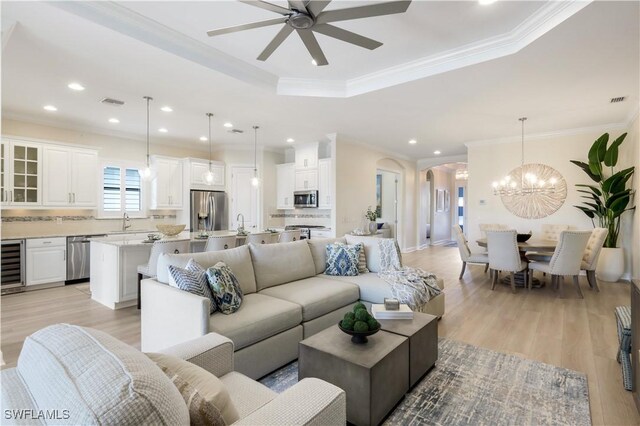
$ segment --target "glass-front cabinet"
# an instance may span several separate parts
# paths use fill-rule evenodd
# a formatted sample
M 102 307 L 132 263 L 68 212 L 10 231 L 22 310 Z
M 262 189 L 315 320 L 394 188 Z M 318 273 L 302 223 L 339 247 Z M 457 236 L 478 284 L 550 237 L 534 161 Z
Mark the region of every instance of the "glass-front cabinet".
M 34 143 L 10 140 L 3 140 L 1 149 L 2 159 L 1 170 L 2 168 L 2 199 L 3 205 L 10 205 L 16 207 L 26 207 L 40 204 L 42 188 L 41 175 L 42 160 L 41 145 Z

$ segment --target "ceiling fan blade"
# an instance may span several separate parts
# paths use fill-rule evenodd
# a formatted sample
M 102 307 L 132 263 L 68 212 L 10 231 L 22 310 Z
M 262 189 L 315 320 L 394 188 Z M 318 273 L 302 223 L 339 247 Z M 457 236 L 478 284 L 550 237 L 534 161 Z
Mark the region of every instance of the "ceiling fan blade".
M 257 28 L 273 25 L 285 23 L 287 18 L 282 16 L 281 18 L 277 18 L 268 20 L 245 24 L 224 28 L 213 30 L 207 31 L 207 36 L 214 36 L 247 30 Z
M 342 41 L 362 47 L 371 50 L 373 50 L 383 45 L 383 43 L 377 41 L 349 31 L 334 26 L 329 24 L 321 24 L 313 27 L 313 31 L 338 39 Z
M 257 7 L 280 14 L 287 15 L 291 14 L 291 10 L 262 0 L 238 0 L 239 2 Z
M 282 28 L 270 43 L 266 47 L 257 58 L 258 60 L 262 61 L 266 61 L 271 55 L 293 31 L 292 27 L 288 25 L 284 25 Z
M 314 16 L 318 16 L 326 7 L 331 1 L 332 0 L 311 0 L 307 5 L 307 11 L 313 15 Z
M 317 23 L 320 24 L 324 23 L 348 20 L 402 13 L 407 10 L 412 0 L 403 0 L 401 1 L 394 1 L 356 7 L 332 10 L 323 12 L 317 16 Z
M 316 61 L 317 66 L 321 66 L 328 65 L 328 62 L 313 33 L 311 30 L 296 30 L 311 55 L 312 59 Z
M 291 9 L 293 9 L 297 10 L 301 12 L 307 12 L 307 5 L 308 1 L 298 0 L 288 0 L 288 3 Z

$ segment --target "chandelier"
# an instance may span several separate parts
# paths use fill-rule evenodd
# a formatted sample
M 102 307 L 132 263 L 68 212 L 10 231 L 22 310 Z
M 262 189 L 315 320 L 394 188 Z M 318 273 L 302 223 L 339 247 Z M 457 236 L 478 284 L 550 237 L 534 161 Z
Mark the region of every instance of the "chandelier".
M 538 174 L 541 165 L 535 164 L 524 164 L 524 123 L 528 117 L 522 117 L 518 119 L 520 120 L 522 129 L 521 150 L 521 166 L 513 171 L 499 181 L 494 181 L 492 184 L 494 195 L 503 196 L 519 196 L 537 194 L 553 194 L 556 192 L 557 178 L 553 176 L 546 180 Z

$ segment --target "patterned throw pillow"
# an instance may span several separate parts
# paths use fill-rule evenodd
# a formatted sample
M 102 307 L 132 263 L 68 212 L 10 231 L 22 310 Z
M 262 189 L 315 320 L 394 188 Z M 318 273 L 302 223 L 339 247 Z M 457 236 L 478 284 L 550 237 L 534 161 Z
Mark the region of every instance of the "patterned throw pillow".
M 367 273 L 370 272 L 367 267 L 365 252 L 364 245 L 363 243 L 357 243 L 356 246 L 360 246 L 361 248 L 360 249 L 358 263 L 358 270 L 359 274 Z
M 326 250 L 326 267 L 325 274 L 335 276 L 355 276 L 359 274 L 358 265 L 360 252 L 362 248 L 362 245 L 352 245 L 352 246 L 339 243 L 336 243 L 327 245 Z
M 210 301 L 210 314 L 215 313 L 217 305 L 210 288 L 205 270 L 196 262 L 191 258 L 184 269 L 170 264 L 168 268 L 170 274 L 175 282 L 178 288 L 196 295 L 208 298 Z
M 218 262 L 217 264 L 207 269 L 206 273 L 211 291 L 216 302 L 217 308 L 224 314 L 230 314 L 236 312 L 240 307 L 243 298 L 243 294 L 238 281 L 230 268 L 223 262 Z

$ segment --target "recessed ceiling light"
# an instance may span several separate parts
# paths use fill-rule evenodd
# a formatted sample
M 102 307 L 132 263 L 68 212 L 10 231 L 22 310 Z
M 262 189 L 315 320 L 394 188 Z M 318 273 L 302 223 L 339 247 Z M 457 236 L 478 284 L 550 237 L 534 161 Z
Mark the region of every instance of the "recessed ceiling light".
M 441 151 L 437 150 L 435 151 L 434 152 L 435 155 L 440 155 L 441 153 Z
M 209 141 L 208 140 L 208 138 L 206 136 L 202 136 L 198 139 L 203 142 Z
M 411 139 L 410 141 L 409 139 L 409 144 L 417 144 L 417 140 L 413 139 Z
M 158 131 L 162 133 L 166 133 L 169 131 L 165 128 L 159 128 Z
M 489 5 L 494 3 L 498 0 L 478 0 L 479 4 L 482 5 Z
M 73 83 L 68 84 L 68 88 L 75 91 L 81 91 L 85 90 L 85 87 L 80 84 L 76 82 L 71 82 Z
M 233 126 L 233 124 L 229 122 L 225 122 L 227 123 L 224 123 L 224 127 L 228 128 L 232 128 Z
M 288 138 L 286 141 L 286 142 L 291 143 L 295 142 L 296 141 L 292 138 Z
M 163 106 L 162 108 L 161 106 L 161 111 L 166 112 L 171 112 L 174 110 L 171 107 L 167 106 Z
M 316 60 L 314 58 L 311 62 L 313 66 L 317 66 L 318 65 Z
M 111 123 L 115 123 L 114 124 L 120 123 L 120 120 L 116 118 L 109 118 L 109 120 L 107 120 Z
M 56 107 L 52 105 L 45 105 L 43 108 L 47 111 L 49 111 L 54 112 L 58 110 L 57 107 Z

